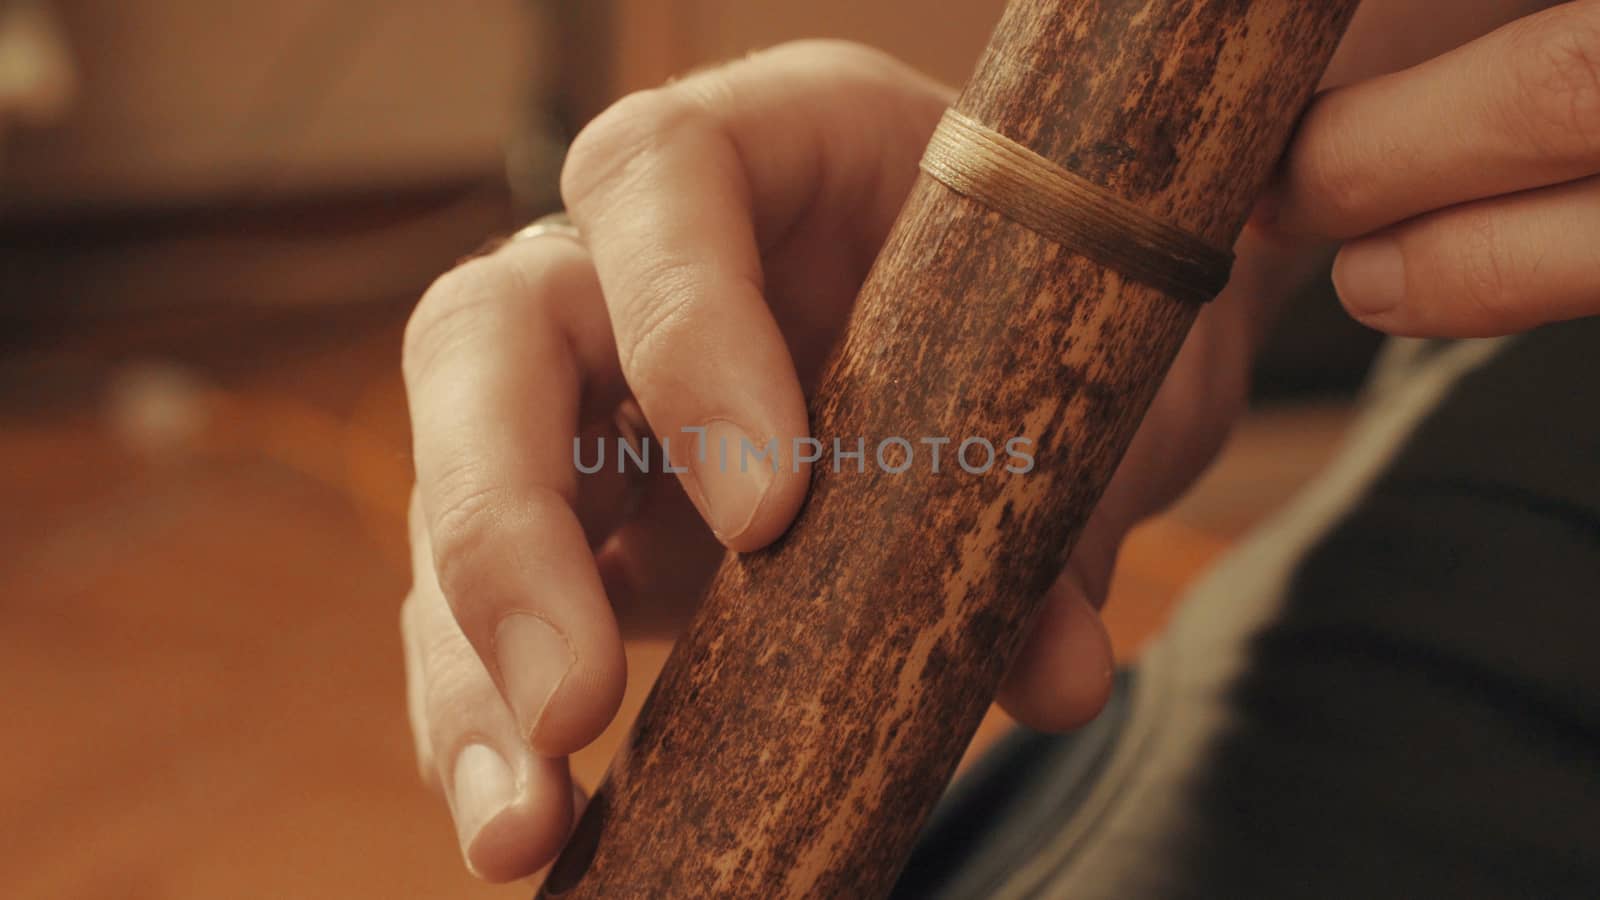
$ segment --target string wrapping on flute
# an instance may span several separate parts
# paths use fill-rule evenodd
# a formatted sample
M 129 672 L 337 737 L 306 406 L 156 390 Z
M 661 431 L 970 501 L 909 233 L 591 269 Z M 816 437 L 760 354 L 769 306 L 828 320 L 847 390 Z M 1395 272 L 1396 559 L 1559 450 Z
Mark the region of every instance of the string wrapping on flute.
M 1234 257 L 1230 250 L 1217 248 L 1198 236 L 1156 218 L 1105 189 L 1069 171 L 953 108 L 946 111 L 921 160 L 921 169 L 940 183 L 1054 242 L 1132 280 L 1151 286 L 1177 299 L 1205 303 L 1221 292 L 1229 278 Z

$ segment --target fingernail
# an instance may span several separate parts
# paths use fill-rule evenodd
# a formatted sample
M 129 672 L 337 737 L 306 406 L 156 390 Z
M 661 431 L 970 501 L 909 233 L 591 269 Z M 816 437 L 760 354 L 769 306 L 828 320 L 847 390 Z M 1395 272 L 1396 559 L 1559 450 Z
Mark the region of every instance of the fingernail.
M 470 744 L 461 751 L 455 762 L 453 775 L 452 806 L 462 847 L 468 848 L 485 825 L 516 800 L 515 778 L 509 766 L 499 754 L 485 744 Z
M 757 443 L 739 426 L 727 420 L 715 420 L 706 425 L 704 459 L 697 453 L 693 463 L 694 476 L 700 491 L 703 510 L 716 534 L 723 539 L 735 538 L 744 532 L 754 517 L 775 476 L 774 464 L 783 465 L 783 460 L 777 460 L 776 441 L 768 447 Z
M 545 619 L 533 614 L 519 613 L 506 616 L 497 628 L 495 636 L 495 654 L 510 706 L 524 734 L 531 736 L 536 732 L 550 701 L 575 663 L 575 655 L 568 640 Z
M 1359 318 L 1378 316 L 1397 308 L 1405 297 L 1405 264 L 1398 242 L 1390 238 L 1369 238 L 1345 244 L 1335 261 L 1332 272 L 1333 282 L 1341 300 L 1351 314 Z

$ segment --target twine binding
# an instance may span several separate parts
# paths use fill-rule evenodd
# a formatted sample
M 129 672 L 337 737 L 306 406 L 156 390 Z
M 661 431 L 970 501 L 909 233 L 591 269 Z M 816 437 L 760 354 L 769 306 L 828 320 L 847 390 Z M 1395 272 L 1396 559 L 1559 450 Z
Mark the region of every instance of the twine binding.
M 1177 299 L 1204 303 L 1216 296 L 1227 283 L 1234 257 L 1232 251 L 1217 248 L 1199 237 L 1152 216 L 1115 195 L 952 108 L 945 113 L 920 163 L 923 171 L 953 191 L 975 201 L 1050 240 L 1124 276 L 1157 289 Z

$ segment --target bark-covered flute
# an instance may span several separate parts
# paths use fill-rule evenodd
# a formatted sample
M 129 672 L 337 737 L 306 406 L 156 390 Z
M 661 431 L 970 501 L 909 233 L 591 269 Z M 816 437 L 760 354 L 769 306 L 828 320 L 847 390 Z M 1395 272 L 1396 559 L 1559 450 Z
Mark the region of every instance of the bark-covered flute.
M 729 557 L 715 577 L 701 610 L 673 653 L 633 730 L 542 891 L 564 898 L 879 897 L 886 894 L 1013 658 L 1043 596 L 1118 463 L 1201 305 L 1225 283 L 1233 245 L 1354 9 L 1357 0 L 1012 0 L 972 80 L 938 130 L 907 203 L 863 289 L 841 346 L 811 406 L 814 433 L 829 451 L 816 463 L 808 501 L 791 530 L 769 550 Z M 954 443 L 939 474 L 923 463 L 896 474 L 898 445 L 873 460 L 879 437 L 1026 438 L 1033 468 L 997 463 L 980 475 L 953 463 Z M 831 438 L 868 438 L 868 464 L 831 465 Z

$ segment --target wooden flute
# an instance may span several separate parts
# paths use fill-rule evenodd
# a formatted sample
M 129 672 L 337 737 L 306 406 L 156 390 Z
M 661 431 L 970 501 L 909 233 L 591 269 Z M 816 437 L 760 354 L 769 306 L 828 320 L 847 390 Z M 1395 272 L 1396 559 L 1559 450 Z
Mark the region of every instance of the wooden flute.
M 811 405 L 813 433 L 828 449 L 814 466 L 808 501 L 790 531 L 769 549 L 727 558 L 540 895 L 559 898 L 880 897 L 886 894 L 991 700 L 1053 580 L 1121 458 L 1202 304 L 1226 283 L 1232 248 L 1355 8 L 1357 0 L 1012 0 L 968 85 L 935 136 L 918 181 L 861 292 L 844 338 Z M 873 459 L 875 442 L 886 437 L 948 436 L 941 472 L 924 463 L 897 472 L 905 447 Z M 1027 440 L 1032 466 L 990 464 L 979 447 L 957 466 L 957 445 L 967 437 Z M 865 436 L 867 460 L 836 465 L 835 436 L 852 452 Z

